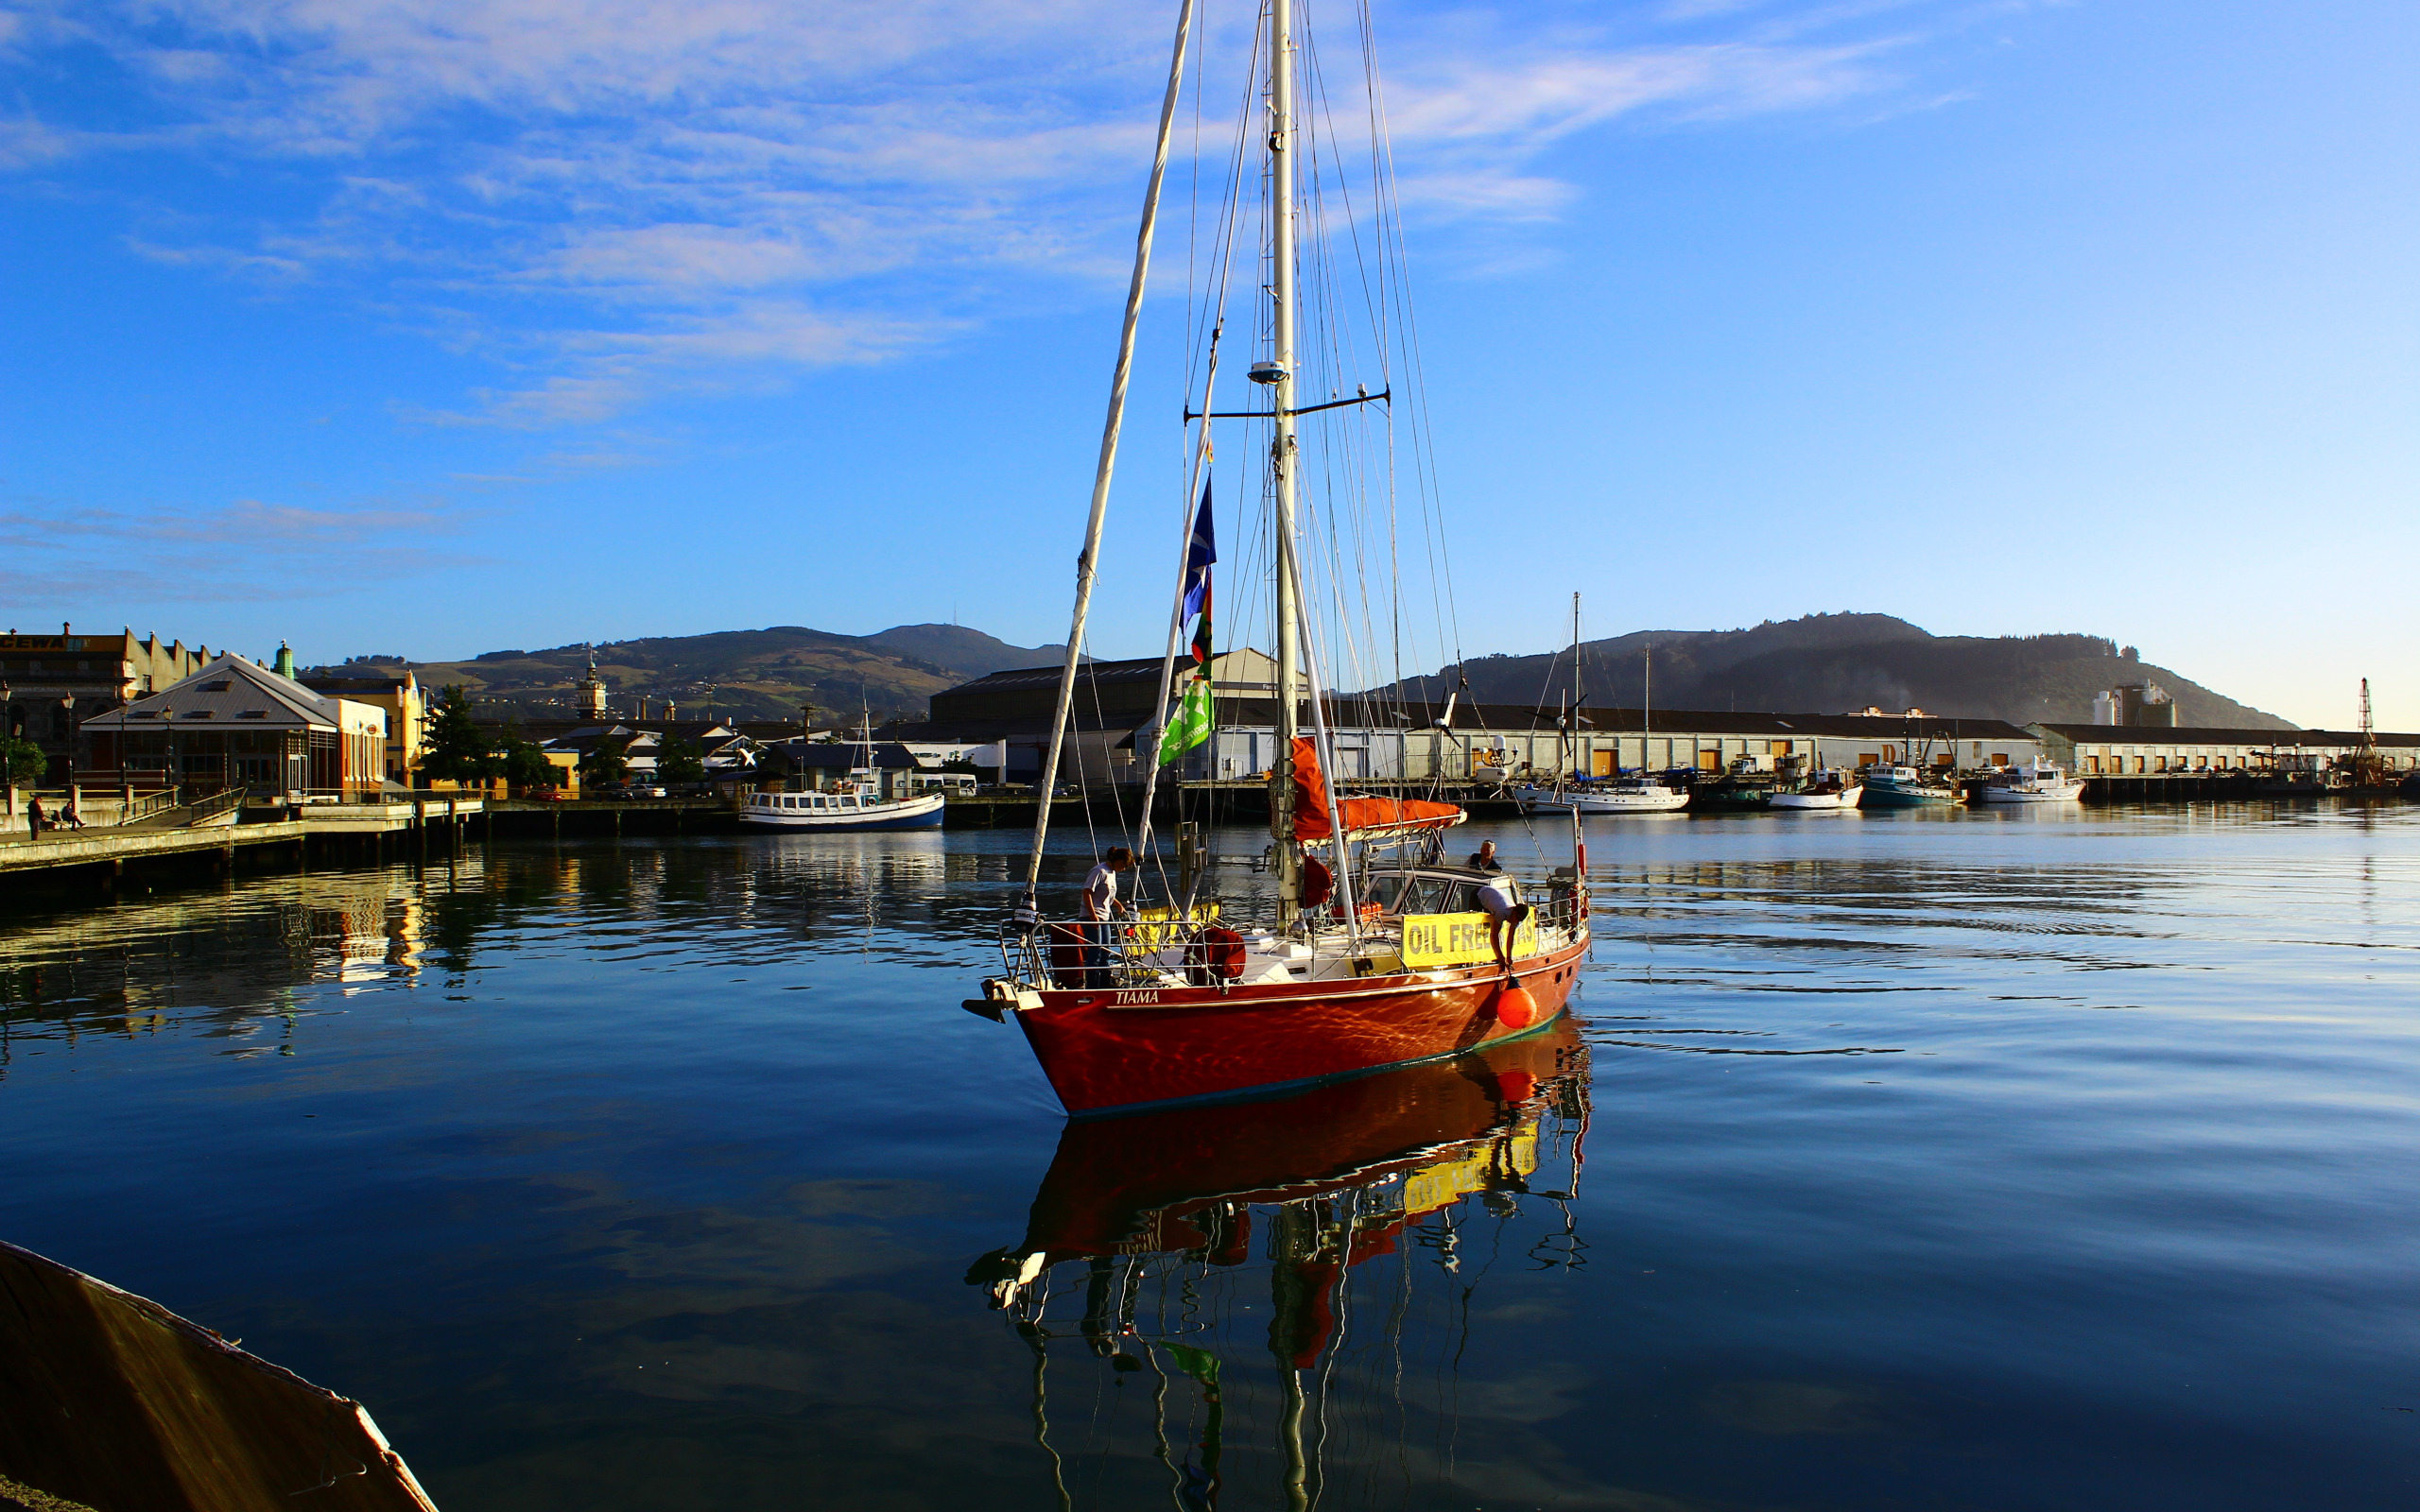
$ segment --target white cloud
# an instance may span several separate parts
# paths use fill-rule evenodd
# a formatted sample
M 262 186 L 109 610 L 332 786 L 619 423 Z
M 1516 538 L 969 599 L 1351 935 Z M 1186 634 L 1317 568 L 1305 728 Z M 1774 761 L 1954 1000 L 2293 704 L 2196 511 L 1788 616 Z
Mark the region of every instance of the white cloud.
M 75 125 L 25 113 L 0 127 L 0 165 L 57 165 L 100 144 L 180 154 L 227 168 L 270 162 L 287 182 L 319 182 L 316 209 L 297 215 L 291 192 L 164 212 L 130 242 L 146 256 L 284 282 L 352 277 L 382 310 L 409 310 L 529 376 L 455 413 L 414 412 L 423 421 L 527 425 L 596 423 L 659 393 L 749 381 L 735 371 L 862 362 L 918 348 L 972 323 L 971 291 L 996 298 L 1000 279 L 1089 279 L 1120 270 L 1173 13 L 1107 0 L 49 0 L 13 13 L 15 59 L 58 55 L 65 39 L 117 56 L 141 94 Z M 1821 107 L 1882 87 L 1871 60 L 1889 38 L 1801 41 L 1825 7 L 1722 21 L 1720 0 L 1674 0 L 1696 26 L 1732 25 L 1737 39 L 1676 44 L 1557 26 L 1520 9 L 1404 7 L 1388 48 L 1404 203 L 1427 218 L 1517 223 L 1552 218 L 1580 192 L 1535 165 L 1557 143 L 1642 111 L 1701 120 Z M 1234 70 L 1250 40 L 1229 29 L 1208 37 L 1213 68 Z
M 176 570 L 143 574 L 146 595 L 182 602 L 310 597 L 343 592 L 365 578 L 413 575 L 472 560 L 450 537 L 465 524 L 459 512 L 441 503 L 408 505 L 368 503 L 353 507 L 315 508 L 247 499 L 212 508 L 91 509 L 44 501 L 0 508 L 0 546 L 21 585 L 54 600 L 87 594 L 123 593 L 130 563 L 174 556 Z M 347 564 L 340 575 L 325 570 L 334 552 Z

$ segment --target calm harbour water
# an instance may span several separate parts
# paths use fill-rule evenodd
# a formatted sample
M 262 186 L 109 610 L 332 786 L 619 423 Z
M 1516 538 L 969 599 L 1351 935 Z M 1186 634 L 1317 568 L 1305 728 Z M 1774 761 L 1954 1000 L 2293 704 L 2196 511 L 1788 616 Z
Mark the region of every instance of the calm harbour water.
M 1526 1182 L 1429 1186 L 1327 1280 L 1305 1419 L 1305 1494 L 1326 1508 L 2387 1508 L 2420 1495 L 2420 809 L 2344 806 L 1624 819 L 1591 828 L 1599 939 L 1576 1005 L 1591 1070 L 1540 1118 Z M 1064 1123 L 1017 1034 L 963 1013 L 1023 860 L 1018 834 L 493 843 L 453 865 L 251 879 L 69 915 L 0 918 L 0 1235 L 153 1298 L 368 1406 L 443 1509 L 1007 1506 L 1285 1506 L 1287 1403 L 1270 1341 L 1288 1230 L 1273 1208 L 1225 1264 L 1173 1250 L 1054 1269 L 1046 1307 L 995 1310 L 982 1257 L 1020 1242 Z M 1523 870 L 1568 859 L 1510 826 L 1481 826 Z

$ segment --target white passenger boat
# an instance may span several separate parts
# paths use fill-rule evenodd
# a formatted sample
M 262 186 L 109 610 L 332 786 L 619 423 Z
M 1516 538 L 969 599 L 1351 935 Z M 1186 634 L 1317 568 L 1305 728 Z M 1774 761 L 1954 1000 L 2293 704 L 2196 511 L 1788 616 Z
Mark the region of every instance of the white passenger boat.
M 1512 790 L 1526 810 L 1602 815 L 1679 811 L 1686 806 L 1690 798 L 1688 790 L 1673 788 L 1651 777 L 1623 778 L 1578 783 L 1560 788 L 1528 783 Z
M 885 831 L 939 828 L 944 819 L 944 798 L 931 793 L 904 799 L 884 799 L 876 783 L 860 779 L 843 790 L 792 793 L 750 792 L 743 800 L 739 817 L 744 824 L 776 829 L 817 831 Z
M 1863 784 L 1854 777 L 1834 769 L 1818 773 L 1806 786 L 1797 791 L 1774 791 L 1769 800 L 1769 807 L 1775 809 L 1803 810 L 1845 810 L 1858 808 L 1864 792 Z
M 2060 803 L 2080 801 L 2083 783 L 2067 774 L 2054 763 L 2037 758 L 2025 765 L 1995 773 L 1985 784 L 1982 795 L 1985 801 L 1996 803 Z

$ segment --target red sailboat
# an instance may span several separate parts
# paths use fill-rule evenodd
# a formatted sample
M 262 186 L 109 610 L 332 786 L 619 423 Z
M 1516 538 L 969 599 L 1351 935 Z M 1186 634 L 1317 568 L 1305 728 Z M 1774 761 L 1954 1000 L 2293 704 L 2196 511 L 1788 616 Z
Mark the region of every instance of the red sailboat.
M 1039 804 L 1024 907 L 1003 939 L 1005 971 L 965 1005 L 998 1020 L 1013 1016 L 1067 1110 L 1080 1116 L 1184 1103 L 1260 1097 L 1409 1063 L 1443 1058 L 1541 1030 L 1562 1014 L 1589 940 L 1584 853 L 1575 816 L 1573 865 L 1538 885 L 1442 861 L 1442 833 L 1464 817 L 1454 803 L 1337 792 L 1322 778 L 1335 765 L 1298 517 L 1300 417 L 1387 402 L 1392 389 L 1302 404 L 1297 398 L 1297 60 L 1290 0 L 1272 0 L 1265 12 L 1266 133 L 1253 133 L 1267 154 L 1266 352 L 1249 372 L 1268 407 L 1218 413 L 1205 399 L 1191 459 L 1197 477 L 1209 461 L 1209 421 L 1224 415 L 1266 425 L 1276 656 L 1275 757 L 1269 780 L 1274 912 L 1256 922 L 1204 906 L 1189 875 L 1152 919 L 1132 924 L 1048 919 L 1036 905 L 1051 805 Z M 1192 18 L 1189 0 L 1182 12 L 1077 585 L 1076 609 L 1041 791 L 1055 792 L 1068 730 L 1152 233 Z M 1195 658 L 1207 672 L 1211 515 L 1207 481 L 1179 580 L 1158 706 L 1167 708 L 1187 621 L 1198 624 Z M 1175 744 L 1207 734 L 1209 685 L 1198 673 L 1154 752 L 1135 850 L 1148 858 L 1157 773 Z M 1209 385 L 1216 385 L 1217 333 L 1208 344 Z

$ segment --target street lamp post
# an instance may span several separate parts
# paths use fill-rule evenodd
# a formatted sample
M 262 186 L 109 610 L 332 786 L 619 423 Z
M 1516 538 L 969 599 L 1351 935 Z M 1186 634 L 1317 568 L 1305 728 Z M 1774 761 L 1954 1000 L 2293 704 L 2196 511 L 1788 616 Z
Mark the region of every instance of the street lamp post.
M 67 797 L 66 810 L 72 815 L 79 813 L 75 777 L 76 746 L 77 732 L 73 715 L 76 699 L 72 693 L 61 696 L 59 700 L 64 732 L 63 740 L 65 769 L 61 775 Z

